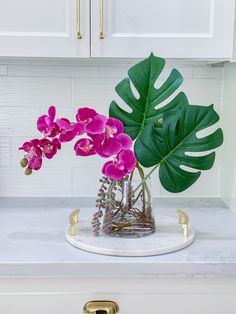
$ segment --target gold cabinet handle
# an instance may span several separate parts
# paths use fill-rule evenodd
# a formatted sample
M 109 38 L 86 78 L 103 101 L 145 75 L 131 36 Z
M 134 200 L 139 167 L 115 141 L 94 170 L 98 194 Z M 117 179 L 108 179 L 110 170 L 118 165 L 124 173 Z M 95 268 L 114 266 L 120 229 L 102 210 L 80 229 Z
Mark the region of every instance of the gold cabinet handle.
M 104 0 L 100 0 L 100 30 L 99 37 L 100 39 L 104 39 Z
M 80 0 L 77 0 L 77 39 L 82 39 L 82 37 L 80 27 Z
M 101 313 L 108 314 L 115 314 L 119 312 L 119 308 L 117 303 L 110 301 L 91 301 L 87 303 L 86 303 L 83 309 L 83 313 L 86 314 L 97 314 Z

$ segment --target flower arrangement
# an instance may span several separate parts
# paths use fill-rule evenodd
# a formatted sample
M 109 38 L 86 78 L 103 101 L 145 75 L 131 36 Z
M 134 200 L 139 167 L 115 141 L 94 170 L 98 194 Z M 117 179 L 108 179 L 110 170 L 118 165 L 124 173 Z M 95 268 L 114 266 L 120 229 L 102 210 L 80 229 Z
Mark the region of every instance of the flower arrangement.
M 23 144 L 19 149 L 25 151 L 25 155 L 20 164 L 26 168 L 25 172 L 26 176 L 41 168 L 43 158 L 52 159 L 61 148 L 61 144 L 71 141 L 80 136 L 73 147 L 77 156 L 85 156 L 98 155 L 104 158 L 112 158 L 105 162 L 102 169 L 101 187 L 98 193 L 97 210 L 92 221 L 94 233 L 98 234 L 100 227 L 100 220 L 105 210 L 103 229 L 108 234 L 118 233 L 119 236 L 123 233 L 133 235 L 132 230 L 142 230 L 142 235 L 155 231 L 155 225 L 151 210 L 150 193 L 147 180 L 155 170 L 159 168 L 159 178 L 162 185 L 166 190 L 175 193 L 182 192 L 194 184 L 201 174 L 201 170 L 208 170 L 213 166 L 215 158 L 214 149 L 221 145 L 223 141 L 223 131 L 219 128 L 204 136 L 199 132 L 215 124 L 220 119 L 212 106 L 190 105 L 184 92 L 175 93 L 184 80 L 178 70 L 173 69 L 167 79 L 159 88 L 155 88 L 155 83 L 163 69 L 166 61 L 151 54 L 148 58 L 133 66 L 128 72 L 128 77 L 122 80 L 115 88 L 117 93 L 131 110 L 127 111 L 114 101 L 110 102 L 109 117 L 100 114 L 90 108 L 79 108 L 76 115 L 75 121 L 72 122 L 65 118 L 56 118 L 56 108 L 52 105 L 48 110 L 48 114 L 38 117 L 37 127 L 44 137 L 40 139 L 33 139 Z M 135 188 L 132 182 L 135 169 L 137 169 L 141 181 Z M 138 93 L 139 97 L 134 96 L 131 83 Z M 142 167 L 152 169 L 145 175 Z M 141 205 L 137 207 L 139 200 Z

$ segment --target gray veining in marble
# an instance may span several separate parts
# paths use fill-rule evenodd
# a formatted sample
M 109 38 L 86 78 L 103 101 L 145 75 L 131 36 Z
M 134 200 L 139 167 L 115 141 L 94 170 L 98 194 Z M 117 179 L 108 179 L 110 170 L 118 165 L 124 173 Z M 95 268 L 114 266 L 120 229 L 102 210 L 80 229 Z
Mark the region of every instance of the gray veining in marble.
M 91 216 L 93 211 L 93 200 L 66 199 L 62 198 L 52 199 L 37 198 L 17 199 L 0 199 L 0 276 L 33 276 L 92 277 L 96 278 L 107 277 L 152 277 L 165 276 L 169 277 L 198 276 L 236 276 L 236 215 L 226 207 L 220 199 L 198 198 L 191 198 L 157 199 L 157 212 L 171 217 L 175 217 L 177 207 L 187 211 L 197 232 L 197 239 L 191 246 L 184 250 L 169 254 L 149 257 L 119 257 L 100 255 L 83 251 L 73 247 L 65 241 L 64 230 L 68 222 L 68 215 L 73 208 L 80 206 L 82 217 Z

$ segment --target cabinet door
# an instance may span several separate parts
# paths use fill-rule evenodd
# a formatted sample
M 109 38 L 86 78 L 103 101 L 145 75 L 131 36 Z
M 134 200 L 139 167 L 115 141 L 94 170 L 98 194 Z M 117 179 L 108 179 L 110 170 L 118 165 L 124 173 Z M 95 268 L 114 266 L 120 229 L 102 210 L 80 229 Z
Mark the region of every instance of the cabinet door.
M 90 49 L 89 44 L 90 40 L 89 9 L 89 1 L 85 0 L 57 0 L 0 0 L 0 56 L 7 57 L 11 56 L 16 57 L 90 57 Z M 82 38 L 80 39 L 77 38 L 77 29 L 80 23 Z M 80 14 L 77 13 L 80 5 Z
M 166 58 L 227 59 L 232 57 L 233 41 L 234 10 L 235 4 L 235 0 L 137 0 L 92 0 L 92 49 L 91 51 L 92 57 L 121 57 L 136 58 L 148 56 L 151 51 Z M 100 26 L 102 17 L 104 17 L 104 39 L 99 39 Z M 104 3 L 104 12 L 101 11 L 103 1 Z

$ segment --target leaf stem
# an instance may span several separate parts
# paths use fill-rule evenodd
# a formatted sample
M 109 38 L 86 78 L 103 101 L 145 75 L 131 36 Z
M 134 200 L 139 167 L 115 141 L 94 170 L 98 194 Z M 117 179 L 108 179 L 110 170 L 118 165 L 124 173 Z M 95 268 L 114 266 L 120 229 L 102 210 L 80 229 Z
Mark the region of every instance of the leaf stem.
M 157 164 L 157 165 L 153 167 L 151 171 L 143 178 L 141 179 L 144 181 L 151 176 L 152 173 L 158 168 L 159 164 Z M 142 183 L 141 183 L 135 188 L 134 193 L 141 187 Z

